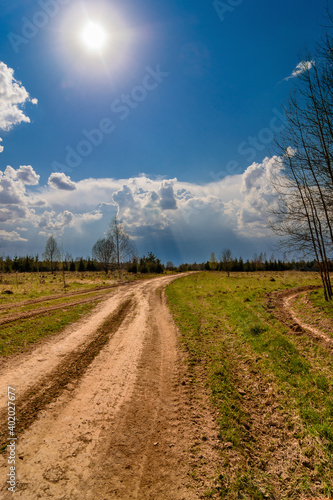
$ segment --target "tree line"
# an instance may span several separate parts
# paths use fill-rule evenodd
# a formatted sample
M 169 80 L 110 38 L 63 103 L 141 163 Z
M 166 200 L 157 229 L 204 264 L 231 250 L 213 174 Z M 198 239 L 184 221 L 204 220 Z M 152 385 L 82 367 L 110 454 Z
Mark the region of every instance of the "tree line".
M 224 261 L 222 258 L 216 259 L 213 252 L 208 260 L 203 262 L 183 263 L 177 266 L 171 261 L 167 261 L 165 265 L 151 251 L 146 255 L 140 258 L 134 255 L 132 259 L 126 261 L 121 264 L 121 269 L 130 273 L 153 274 L 160 274 L 166 272 L 209 271 L 235 272 L 278 271 L 286 271 L 290 270 L 318 272 L 318 268 L 316 260 L 293 260 L 291 262 L 273 258 L 267 259 L 264 254 L 256 255 L 251 259 L 243 260 L 242 257 L 236 258 L 230 255 L 230 259 Z M 56 255 L 53 255 L 52 267 L 50 260 L 40 260 L 38 255 L 32 256 L 28 255 L 24 257 L 0 257 L 0 273 L 23 272 L 72 272 L 105 271 L 104 263 L 93 259 L 89 257 L 77 257 L 74 259 L 68 254 L 65 260 L 58 259 Z M 113 271 L 118 272 L 117 267 L 112 265 L 108 268 L 108 272 Z M 330 263 L 330 270 L 333 271 L 333 263 Z

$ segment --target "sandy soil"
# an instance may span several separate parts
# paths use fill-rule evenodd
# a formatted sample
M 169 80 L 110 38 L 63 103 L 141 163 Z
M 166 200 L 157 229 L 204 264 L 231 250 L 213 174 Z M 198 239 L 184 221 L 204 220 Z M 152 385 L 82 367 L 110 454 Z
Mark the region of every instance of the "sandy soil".
M 299 317 L 295 312 L 293 308 L 293 303 L 297 298 L 300 294 L 299 292 L 292 295 L 284 298 L 284 306 L 291 316 L 294 321 L 302 328 L 309 332 L 315 337 L 327 343 L 332 347 L 333 345 L 333 339 L 329 336 L 325 334 L 322 330 L 317 328 L 301 319 Z M 331 332 L 333 332 L 332 327 L 331 328 Z
M 294 333 L 301 333 L 305 331 L 308 335 L 325 345 L 329 350 L 333 350 L 333 338 L 325 332 L 333 333 L 333 328 L 329 320 L 323 320 L 319 321 L 319 328 L 310 323 L 312 320 L 318 317 L 318 312 L 313 310 L 313 308 L 306 298 L 303 300 L 307 307 L 303 314 L 304 317 L 300 318 L 299 314 L 295 312 L 293 304 L 300 294 L 319 288 L 314 286 L 307 286 L 273 293 L 269 294 L 266 302 L 269 309 L 274 309 L 277 317 L 288 326 L 289 326 Z
M 30 353 L 14 357 L 0 366 L 2 442 L 6 442 L 7 386 L 15 387 L 18 437 L 16 449 L 16 498 L 27 500 L 53 498 L 60 500 L 91 499 L 189 500 L 199 498 L 207 488 L 214 485 L 210 483 L 219 456 L 217 431 L 209 404 L 204 395 L 193 400 L 189 391 L 182 355 L 178 345 L 177 331 L 167 308 L 163 288 L 176 277 L 169 276 L 117 288 L 110 298 L 99 305 L 89 317 L 65 329 L 61 334 L 43 343 Z M 8 452 L 0 455 L 1 499 L 12 499 L 12 493 L 7 490 L 6 475 L 9 471 Z M 189 464 L 192 460 L 200 472 L 195 481 L 189 477 Z M 191 456 L 190 448 L 196 438 L 200 455 L 198 459 Z M 206 440 L 200 444 L 200 435 L 205 427 Z

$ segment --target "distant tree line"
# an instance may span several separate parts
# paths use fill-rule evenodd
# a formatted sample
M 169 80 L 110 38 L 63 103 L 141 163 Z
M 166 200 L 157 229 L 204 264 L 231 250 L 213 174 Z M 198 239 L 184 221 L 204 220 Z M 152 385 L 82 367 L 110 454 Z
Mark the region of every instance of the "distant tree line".
M 85 258 L 81 257 L 64 261 L 59 260 L 52 263 L 52 270 L 48 261 L 44 260 L 40 260 L 38 255 L 32 256 L 31 254 L 24 257 L 13 256 L 15 258 L 0 256 L 0 273 L 21 272 L 36 272 L 61 271 L 63 270 L 73 272 L 96 271 L 98 270 L 98 265 L 89 257 Z
M 133 257 L 132 260 L 124 262 L 122 266 L 123 270 L 131 273 L 152 274 L 161 274 L 165 272 L 208 271 L 239 272 L 272 271 L 286 271 L 290 270 L 305 271 L 319 271 L 316 260 L 307 261 L 303 260 L 287 262 L 280 260 L 263 260 L 261 263 L 254 259 L 244 260 L 241 258 L 232 258 L 227 267 L 223 261 L 213 263 L 209 260 L 205 262 L 183 263 L 177 266 L 170 261 L 164 264 L 150 251 L 148 255 L 141 258 Z M 34 256 L 27 256 L 23 257 L 0 257 L 0 273 L 22 272 L 47 272 L 51 271 L 49 262 L 43 260 L 39 260 L 38 255 Z M 78 257 L 64 262 L 61 261 L 53 262 L 53 272 L 59 271 L 74 272 L 105 271 L 103 264 L 88 257 Z M 329 262 L 330 271 L 333 272 L 333 262 Z
M 66 287 L 65 272 L 78 272 L 103 271 L 107 274 L 110 271 L 118 272 L 125 271 L 136 274 L 161 274 L 165 272 L 204 271 L 224 271 L 229 276 L 230 272 L 283 271 L 293 270 L 306 271 L 320 271 L 317 260 L 286 261 L 276 260 L 273 256 L 268 260 L 265 253 L 255 254 L 252 259 L 244 261 L 241 257 L 237 258 L 233 257 L 230 249 L 226 248 L 221 251 L 218 259 L 213 251 L 208 261 L 200 263 L 185 263 L 175 266 L 172 261 L 162 264 L 160 259 L 151 252 L 140 258 L 136 255 L 134 247 L 122 223 L 115 217 L 110 225 L 105 238 L 100 238 L 94 245 L 92 249 L 92 258 L 73 257 L 61 249 L 53 236 L 48 237 L 41 260 L 38 254 L 34 256 L 28 255 L 24 257 L 13 256 L 14 258 L 0 256 L 0 273 L 21 272 L 52 272 L 59 271 L 63 272 L 64 285 Z M 333 272 L 333 261 L 328 261 L 328 269 Z
M 135 256 L 130 260 L 123 263 L 121 268 L 125 271 L 133 273 L 150 274 L 160 274 L 165 272 L 206 271 L 241 272 L 270 271 L 286 271 L 290 270 L 307 271 L 319 271 L 316 260 L 294 260 L 290 262 L 275 259 L 271 260 L 256 258 L 245 260 L 241 257 L 237 258 L 232 258 L 227 262 L 222 260 L 214 261 L 209 260 L 205 262 L 183 263 L 176 267 L 170 260 L 165 264 L 150 251 L 147 256 L 139 258 Z M 46 272 L 51 271 L 50 262 L 43 260 L 39 260 L 39 255 L 31 256 L 28 255 L 24 257 L 15 256 L 14 258 L 0 256 L 0 273 L 6 273 L 17 272 L 21 273 L 26 272 Z M 57 271 L 76 272 L 105 271 L 103 263 L 97 261 L 89 257 L 78 257 L 63 261 L 53 261 L 53 272 Z M 329 270 L 333 273 L 333 262 L 329 262 Z M 112 268 L 110 270 L 116 270 L 116 267 Z

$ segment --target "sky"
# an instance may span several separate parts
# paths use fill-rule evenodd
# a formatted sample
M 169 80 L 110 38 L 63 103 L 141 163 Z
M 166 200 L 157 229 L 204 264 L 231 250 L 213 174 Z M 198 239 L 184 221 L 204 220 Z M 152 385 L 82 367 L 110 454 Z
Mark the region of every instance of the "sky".
M 183 262 L 206 261 L 214 250 L 217 256 L 226 247 L 236 257 L 251 258 L 256 253 L 265 252 L 270 256 L 274 250 L 274 240 L 268 228 L 268 209 L 275 199 L 269 178 L 277 160 L 274 156 L 274 134 L 283 129 L 283 107 L 301 71 L 311 70 L 312 60 L 309 54 L 322 34 L 327 1 L 223 0 L 116 1 L 108 0 L 12 0 L 2 7 L 0 28 L 0 255 L 42 255 L 48 236 L 53 235 L 64 250 L 75 256 L 87 257 L 97 239 L 104 236 L 113 217 L 117 214 L 134 241 L 139 255 L 152 251 L 163 261 Z

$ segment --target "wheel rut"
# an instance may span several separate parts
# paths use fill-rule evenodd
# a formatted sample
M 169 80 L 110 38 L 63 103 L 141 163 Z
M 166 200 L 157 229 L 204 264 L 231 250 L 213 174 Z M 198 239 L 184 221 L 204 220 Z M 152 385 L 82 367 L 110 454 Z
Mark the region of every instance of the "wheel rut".
M 43 376 L 38 372 L 34 383 L 17 378 L 17 415 L 18 421 L 16 497 L 23 500 L 51 498 L 58 500 L 132 500 L 193 500 L 201 497 L 205 481 L 199 489 L 188 475 L 189 451 L 194 433 L 193 424 L 188 416 L 189 401 L 184 379 L 184 359 L 178 344 L 178 333 L 168 310 L 163 290 L 176 276 L 167 276 L 147 281 L 117 291 L 108 302 L 99 306 L 86 324 L 49 343 L 24 358 L 27 379 L 32 379 L 39 360 L 43 363 L 50 347 L 50 358 Z M 13 366 L 9 364 L 0 369 L 0 382 L 12 385 Z M 4 452 L 0 457 L 1 478 L 5 478 L 8 471 L 7 456 Z M 0 486 L 0 496 L 5 500 L 13 497 L 4 481 Z M 5 423 L 2 419 L 1 435 L 3 443 L 6 436 Z M 99 329 L 94 326 L 94 317 L 99 325 Z M 7 404 L 0 401 L 3 409 Z
M 17 399 L 16 403 L 20 416 L 16 430 L 16 435 L 18 436 L 31 425 L 40 411 L 61 395 L 68 385 L 77 383 L 79 379 L 83 376 L 89 366 L 124 320 L 133 304 L 131 300 L 127 300 L 120 306 L 116 312 L 112 314 L 98 330 L 96 336 L 88 344 L 83 346 L 65 356 L 57 368 L 50 373 L 36 385 Z M 0 442 L 1 452 L 6 451 L 8 431 L 7 424 L 0 426 Z M 0 415 L 0 421 L 6 420 L 6 414 Z

